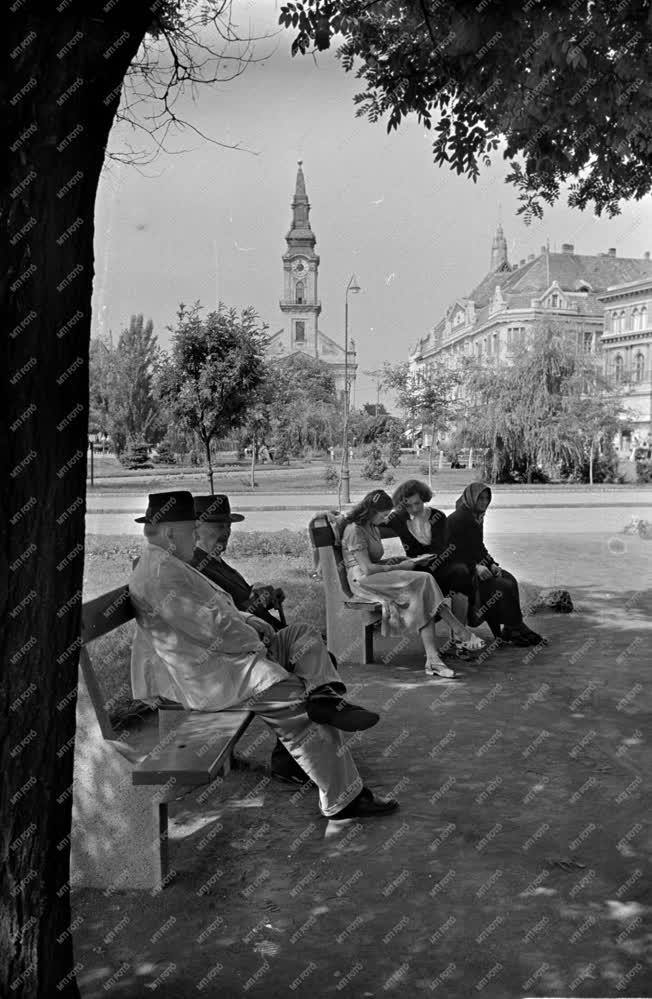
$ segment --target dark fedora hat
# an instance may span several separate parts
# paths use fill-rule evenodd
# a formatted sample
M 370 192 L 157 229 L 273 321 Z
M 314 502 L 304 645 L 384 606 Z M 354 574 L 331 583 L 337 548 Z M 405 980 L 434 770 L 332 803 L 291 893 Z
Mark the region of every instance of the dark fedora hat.
M 231 513 L 229 498 L 225 495 L 210 495 L 208 496 L 196 496 L 194 499 L 194 515 L 197 520 L 207 523 L 216 523 L 237 522 L 245 520 L 244 515 Z
M 144 517 L 136 518 L 135 523 L 154 524 L 170 522 L 191 521 L 195 519 L 193 496 L 189 491 L 174 491 L 149 494 L 148 506 Z

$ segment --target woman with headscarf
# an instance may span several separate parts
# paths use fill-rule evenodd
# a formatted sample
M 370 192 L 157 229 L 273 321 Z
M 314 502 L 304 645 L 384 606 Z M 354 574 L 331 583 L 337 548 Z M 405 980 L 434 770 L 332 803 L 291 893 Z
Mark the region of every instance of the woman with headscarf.
M 455 567 L 448 581 L 450 588 L 462 590 L 472 582 L 476 589 L 472 605 L 469 609 L 470 622 L 473 627 L 486 620 L 495 638 L 521 646 L 538 645 L 546 640 L 525 625 L 521 610 L 518 583 L 514 576 L 500 566 L 487 550 L 484 544 L 483 529 L 485 514 L 492 498 L 491 489 L 485 483 L 475 482 L 466 487 L 456 503 L 456 510 L 447 517 L 445 540 L 446 546 L 452 546 Z
M 417 563 L 414 559 L 383 558 L 383 547 L 379 528 L 392 508 L 392 499 L 382 490 L 374 490 L 363 498 L 346 516 L 347 523 L 342 535 L 342 555 L 351 591 L 362 599 L 379 601 L 383 608 L 383 634 L 398 633 L 413 630 L 418 632 L 426 653 L 426 675 L 453 678 L 458 675 L 441 660 L 436 643 L 435 618 L 437 614 L 448 624 L 455 636 L 477 651 L 484 647 L 484 642 L 455 618 L 434 578 L 428 573 L 414 571 Z

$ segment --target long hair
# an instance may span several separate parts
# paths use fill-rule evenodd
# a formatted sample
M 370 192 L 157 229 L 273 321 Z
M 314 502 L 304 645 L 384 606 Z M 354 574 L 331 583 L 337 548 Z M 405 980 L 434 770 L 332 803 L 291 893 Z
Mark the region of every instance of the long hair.
M 367 523 L 373 515 L 378 512 L 388 512 L 393 508 L 392 499 L 384 490 L 373 490 L 364 496 L 362 500 L 353 507 L 346 516 L 347 522 L 361 525 Z

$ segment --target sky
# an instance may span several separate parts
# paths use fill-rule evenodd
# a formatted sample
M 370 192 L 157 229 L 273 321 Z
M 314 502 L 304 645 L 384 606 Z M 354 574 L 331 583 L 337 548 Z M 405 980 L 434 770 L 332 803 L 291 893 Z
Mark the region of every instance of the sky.
M 595 254 L 616 246 L 618 256 L 641 257 L 652 245 L 652 198 L 623 205 L 622 215 L 612 220 L 569 209 L 563 200 L 528 227 L 516 213 L 517 196 L 504 181 L 509 167 L 498 157 L 477 183 L 433 165 L 431 136 L 413 120 L 388 136 L 385 123 L 356 118 L 353 96 L 360 89 L 353 73 L 345 73 L 332 51 L 292 59 L 290 33 L 276 29 L 280 6 L 272 0 L 236 1 L 233 13 L 244 34 L 274 36 L 256 45 L 256 61 L 233 81 L 198 88 L 178 101 L 176 112 L 206 136 L 239 149 L 226 148 L 187 130 L 168 138 L 167 149 L 146 167 L 108 161 L 101 179 L 96 208 L 96 271 L 93 302 L 94 336 L 112 333 L 115 340 L 134 312 L 151 317 L 161 344 L 166 348 L 179 304 L 199 301 L 209 310 L 220 300 L 239 309 L 252 304 L 273 333 L 283 325 L 278 303 L 283 287 L 282 261 L 298 162 L 302 159 L 319 264 L 320 329 L 343 344 L 345 288 L 354 272 L 363 291 L 349 299 L 349 332 L 359 351 L 355 404 L 376 399 L 374 371 L 388 362 L 407 360 L 410 347 L 437 322 L 454 298 L 467 294 L 488 272 L 492 237 L 500 220 L 504 228 L 511 263 L 538 252 L 548 239 L 552 250 L 572 242 L 576 253 Z M 147 147 L 140 134 L 116 125 L 109 148 L 121 154 L 128 144 Z

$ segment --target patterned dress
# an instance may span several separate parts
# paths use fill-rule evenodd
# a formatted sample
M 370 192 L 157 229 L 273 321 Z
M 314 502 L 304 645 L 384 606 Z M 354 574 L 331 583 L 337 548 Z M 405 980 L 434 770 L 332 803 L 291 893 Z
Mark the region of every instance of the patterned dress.
M 403 569 L 397 569 L 367 575 L 360 566 L 356 557 L 356 552 L 365 552 L 372 563 L 388 565 L 392 561 L 383 559 L 384 552 L 379 529 L 373 525 L 348 524 L 342 535 L 342 555 L 352 593 L 361 599 L 380 602 L 383 608 L 382 633 L 386 635 L 422 629 L 435 615 L 439 606 L 445 599 L 441 590 L 431 575 L 427 573 Z

